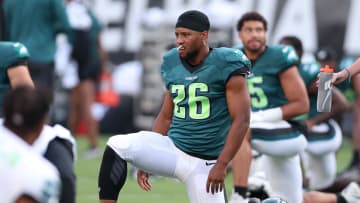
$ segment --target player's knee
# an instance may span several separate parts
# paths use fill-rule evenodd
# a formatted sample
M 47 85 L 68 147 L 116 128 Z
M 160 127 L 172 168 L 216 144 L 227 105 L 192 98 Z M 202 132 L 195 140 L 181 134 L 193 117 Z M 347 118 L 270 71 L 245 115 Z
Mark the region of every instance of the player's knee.
M 107 145 L 114 149 L 115 151 L 120 150 L 125 150 L 129 149 L 131 145 L 132 139 L 131 135 L 127 134 L 125 135 L 117 135 L 110 137 L 107 143 Z

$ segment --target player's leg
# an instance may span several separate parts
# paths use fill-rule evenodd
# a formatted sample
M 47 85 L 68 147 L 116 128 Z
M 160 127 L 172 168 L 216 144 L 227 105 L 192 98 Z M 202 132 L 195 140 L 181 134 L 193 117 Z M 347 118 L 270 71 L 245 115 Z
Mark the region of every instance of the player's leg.
M 334 182 L 336 174 L 336 156 L 335 154 L 341 145 L 342 139 L 342 133 L 340 128 L 338 124 L 332 120 L 327 121 L 329 122 L 322 123 L 313 127 L 309 133 L 307 137 L 308 141 L 308 146 L 306 150 L 307 164 L 305 168 L 307 176 L 309 179 L 310 189 L 315 190 L 320 190 L 324 189 L 328 187 Z
M 252 134 L 252 145 L 254 149 L 266 155 L 263 159 L 263 167 L 266 177 L 269 181 L 271 190 L 270 196 L 275 195 L 293 203 L 300 203 L 302 200 L 302 175 L 299 154 L 305 149 L 307 142 L 305 138 L 301 132 L 285 121 L 281 121 L 277 122 L 259 122 L 251 124 Z
M 244 141 L 241 146 L 239 150 L 235 156 L 232 161 L 232 168 L 233 184 L 234 186 L 232 195 L 230 201 L 230 203 L 235 203 L 240 202 L 246 199 L 247 198 L 248 186 L 248 180 L 251 162 L 252 160 L 252 156 L 250 140 L 250 130 L 249 130 Z
M 288 157 L 281 157 L 267 156 L 265 155 L 263 160 L 265 169 L 266 176 L 270 183 L 271 191 L 272 191 L 270 196 L 276 196 L 280 197 L 289 202 L 296 203 L 301 203 L 302 199 L 302 175 L 300 164 L 300 160 L 299 155 Z
M 206 184 L 210 170 L 215 164 L 217 160 L 205 160 L 188 155 L 181 151 L 177 150 L 179 157 L 176 169 L 176 175 L 181 181 L 185 183 L 190 203 L 225 203 L 225 190 L 214 194 L 206 192 Z
M 320 203 L 356 203 L 360 202 L 360 188 L 358 184 L 354 182 L 350 182 L 341 192 L 334 194 L 336 193 L 327 193 L 315 191 L 308 192 L 304 193 L 304 196 L 303 203 L 315 203 L 313 202 Z
M 315 190 L 320 190 L 325 188 L 331 185 L 333 182 L 335 178 L 336 172 L 336 158 L 335 153 L 330 153 L 320 156 L 312 155 L 308 156 L 308 164 L 309 164 L 306 169 L 306 173 L 308 178 L 309 178 L 309 185 L 310 189 Z
M 70 90 L 69 106 L 69 111 L 68 122 L 68 126 L 71 132 L 71 133 L 75 134 L 76 132 L 77 127 L 81 118 L 80 115 L 80 106 L 79 108 L 80 103 L 79 91 L 79 85 Z
M 108 200 L 111 202 L 116 202 L 120 191 L 125 183 L 127 175 L 127 162 L 131 163 L 136 166 L 147 172 L 163 176 L 174 177 L 176 166 L 178 160 L 175 146 L 167 136 L 163 136 L 157 133 L 146 131 L 141 131 L 141 132 L 123 135 L 118 135 L 111 137 L 107 143 L 107 146 L 104 153 L 100 169 L 98 182 L 99 186 L 99 195 L 101 202 L 107 202 L 104 200 Z

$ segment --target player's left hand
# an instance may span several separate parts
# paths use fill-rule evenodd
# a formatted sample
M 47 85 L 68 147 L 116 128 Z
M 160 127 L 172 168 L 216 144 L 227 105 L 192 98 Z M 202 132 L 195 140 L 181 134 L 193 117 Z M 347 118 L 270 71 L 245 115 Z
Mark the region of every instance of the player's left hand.
M 152 186 L 151 185 L 149 181 L 149 173 L 146 172 L 140 169 L 137 172 L 137 180 L 138 184 L 142 189 L 146 191 L 150 191 Z
M 224 186 L 224 180 L 226 176 L 226 171 L 227 165 L 220 163 L 217 162 L 214 166 L 210 171 L 208 177 L 206 185 L 206 189 L 207 193 L 211 192 L 213 194 L 216 192 L 220 192 L 223 190 Z

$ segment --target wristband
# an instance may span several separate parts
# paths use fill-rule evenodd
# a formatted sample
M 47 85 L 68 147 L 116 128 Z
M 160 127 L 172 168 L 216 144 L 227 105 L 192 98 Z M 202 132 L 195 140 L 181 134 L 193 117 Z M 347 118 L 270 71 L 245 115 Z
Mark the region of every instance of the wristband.
M 250 118 L 250 122 L 270 122 L 279 121 L 283 119 L 282 111 L 280 107 L 275 107 L 277 108 L 266 109 L 268 110 L 262 110 L 255 112 L 251 112 Z
M 347 75 L 346 79 L 350 84 L 351 80 L 351 75 L 350 71 L 346 68 L 344 70 L 346 71 Z

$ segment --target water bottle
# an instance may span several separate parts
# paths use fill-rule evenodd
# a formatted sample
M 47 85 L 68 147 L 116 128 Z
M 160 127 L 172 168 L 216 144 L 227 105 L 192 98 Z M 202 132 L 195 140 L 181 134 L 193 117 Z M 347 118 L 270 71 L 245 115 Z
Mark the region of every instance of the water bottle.
M 332 96 L 332 86 L 331 82 L 332 78 L 332 75 L 334 71 L 332 68 L 327 65 L 326 66 L 320 69 L 319 78 L 318 94 L 317 99 L 317 111 L 320 112 L 330 112 L 331 110 Z

